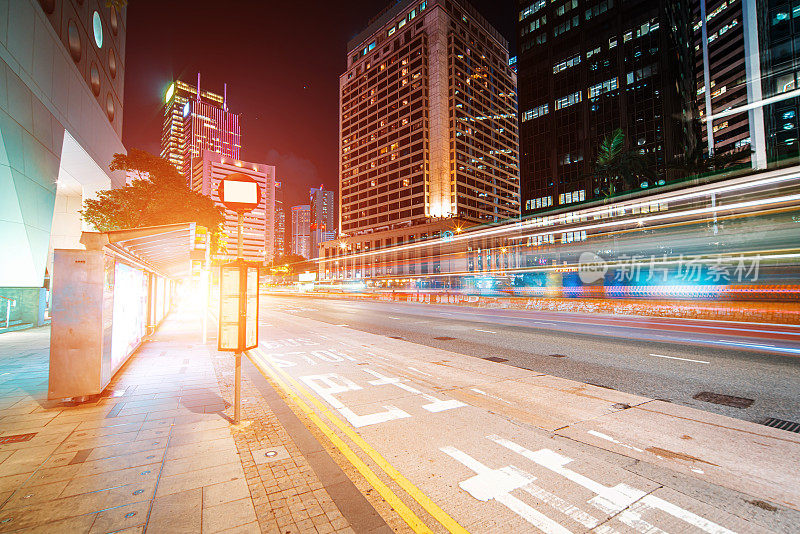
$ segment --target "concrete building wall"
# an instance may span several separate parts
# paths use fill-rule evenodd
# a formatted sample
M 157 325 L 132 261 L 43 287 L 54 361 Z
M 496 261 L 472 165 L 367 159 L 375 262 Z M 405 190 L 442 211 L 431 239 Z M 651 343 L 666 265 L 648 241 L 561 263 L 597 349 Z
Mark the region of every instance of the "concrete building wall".
M 115 15 L 112 29 L 110 9 L 101 0 L 86 0 L 82 3 L 69 0 L 47 3 L 47 14 L 36 0 L 0 1 L 0 241 L 4 245 L 0 258 L 0 295 L 3 287 L 41 287 L 44 281 L 57 195 L 59 191 L 66 135 L 68 139 L 77 187 L 65 192 L 59 203 L 61 215 L 70 219 L 72 227 L 80 203 L 68 198 L 80 195 L 82 199 L 100 188 L 124 184 L 124 174 L 109 172 L 108 167 L 114 153 L 125 151 L 120 139 L 122 120 L 122 89 L 124 81 L 125 10 Z M 94 28 L 95 11 L 104 46 L 98 47 L 86 28 Z M 80 147 L 80 151 L 75 150 L 72 141 Z M 70 245 L 79 248 L 78 242 Z

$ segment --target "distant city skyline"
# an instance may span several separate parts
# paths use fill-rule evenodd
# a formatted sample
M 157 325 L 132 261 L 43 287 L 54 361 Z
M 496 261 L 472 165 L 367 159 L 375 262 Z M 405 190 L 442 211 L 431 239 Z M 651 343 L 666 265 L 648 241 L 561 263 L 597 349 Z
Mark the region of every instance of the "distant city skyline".
M 189 9 L 180 2 L 169 3 L 153 0 L 138 0 L 127 7 L 128 25 L 124 122 L 123 141 L 126 145 L 159 154 L 164 95 L 172 80 L 183 79 L 190 83 L 198 71 L 202 73 L 201 86 L 218 93 L 227 82 L 229 107 L 240 114 L 243 136 L 242 159 L 276 165 L 276 180 L 283 182 L 286 206 L 307 202 L 309 188 L 322 185 L 336 191 L 338 182 L 338 108 L 337 95 L 338 77 L 344 69 L 344 45 L 389 1 L 357 0 L 346 3 L 321 3 L 315 6 L 313 17 L 305 4 L 248 4 L 248 17 L 241 17 L 241 9 L 222 9 L 214 13 L 214 40 L 207 43 L 197 41 L 198 30 L 209 24 L 209 13 L 203 10 Z M 515 3 L 511 0 L 480 0 L 471 3 L 510 41 L 514 40 Z M 241 54 L 241 50 L 270 50 L 268 54 Z

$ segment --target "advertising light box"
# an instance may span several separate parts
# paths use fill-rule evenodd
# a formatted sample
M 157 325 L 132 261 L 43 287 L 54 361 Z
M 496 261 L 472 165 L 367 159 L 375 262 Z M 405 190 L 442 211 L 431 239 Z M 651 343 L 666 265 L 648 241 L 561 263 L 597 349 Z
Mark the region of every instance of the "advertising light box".
M 221 266 L 220 279 L 220 305 L 218 349 L 222 351 L 230 351 L 239 352 L 253 348 L 258 345 L 258 310 L 259 306 L 258 283 L 258 268 L 242 261 L 238 261 Z

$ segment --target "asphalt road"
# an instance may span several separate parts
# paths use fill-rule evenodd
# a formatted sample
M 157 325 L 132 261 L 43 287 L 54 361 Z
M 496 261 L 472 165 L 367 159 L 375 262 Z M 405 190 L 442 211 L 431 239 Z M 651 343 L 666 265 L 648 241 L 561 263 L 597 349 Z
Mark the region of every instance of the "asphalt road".
M 401 338 L 411 342 L 480 358 L 502 358 L 509 365 L 675 403 L 758 423 L 769 417 L 800 422 L 800 356 L 792 356 L 796 343 L 765 340 L 763 335 L 749 339 L 739 331 L 735 335 L 724 335 L 731 323 L 720 323 L 723 332 L 712 329 L 704 333 L 660 329 L 653 325 L 621 324 L 592 324 L 596 317 L 576 318 L 575 314 L 560 314 L 549 312 L 517 312 L 512 316 L 501 311 L 464 307 L 305 297 L 263 295 L 262 307 L 367 332 Z M 748 407 L 735 407 L 692 398 L 702 391 L 753 400 Z M 783 353 L 775 353 L 774 347 L 780 347 Z

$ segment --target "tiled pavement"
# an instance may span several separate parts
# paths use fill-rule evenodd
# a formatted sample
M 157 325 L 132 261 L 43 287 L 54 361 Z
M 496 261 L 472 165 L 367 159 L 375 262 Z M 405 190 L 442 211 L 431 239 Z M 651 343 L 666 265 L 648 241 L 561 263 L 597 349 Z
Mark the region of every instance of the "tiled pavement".
M 254 421 L 246 430 L 232 430 L 229 421 L 233 364 L 230 356 L 214 353 L 199 343 L 198 317 L 186 312 L 171 315 L 151 341 L 143 345 L 118 375 L 103 397 L 76 406 L 46 401 L 49 339 L 48 327 L 0 335 L 0 532 L 238 532 L 313 533 L 354 532 L 307 461 L 250 381 L 245 379 L 244 416 Z

